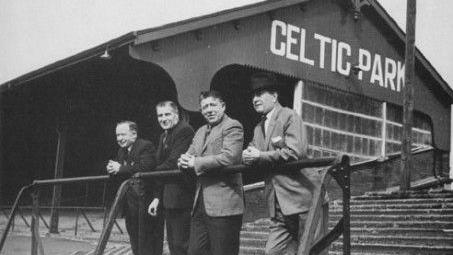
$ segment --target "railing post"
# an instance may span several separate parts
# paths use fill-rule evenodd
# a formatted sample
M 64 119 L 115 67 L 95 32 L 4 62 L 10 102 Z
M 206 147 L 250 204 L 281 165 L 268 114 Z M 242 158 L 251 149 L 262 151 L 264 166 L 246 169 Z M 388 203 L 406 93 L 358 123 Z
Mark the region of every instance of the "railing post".
M 344 218 L 343 225 L 343 254 L 346 255 L 350 255 L 351 251 L 350 234 L 350 198 L 351 194 L 350 191 L 350 176 L 349 161 L 347 164 L 343 164 L 340 169 L 343 175 L 344 186 L 343 189 L 343 220 Z
M 18 194 L 10 211 L 9 214 L 8 220 L 5 228 L 2 234 L 2 236 L 0 240 L 0 253 L 5 243 L 5 242 L 10 229 L 11 229 L 14 224 L 14 220 L 19 204 L 20 201 L 25 191 L 29 191 L 27 190 L 31 187 L 29 186 L 26 186 L 22 187 Z
M 63 174 L 65 153 L 67 137 L 67 132 L 68 128 L 66 122 L 61 122 L 57 128 L 58 138 L 56 158 L 55 167 L 55 171 L 54 175 L 55 179 L 62 178 Z M 53 191 L 52 204 L 50 218 L 50 226 L 49 233 L 58 233 L 59 218 L 59 214 L 58 210 L 60 205 L 61 199 L 61 194 L 62 190 L 61 185 L 56 185 L 53 187 Z
M 125 180 L 120 186 L 117 192 L 116 196 L 109 212 L 108 218 L 107 219 L 106 224 L 104 224 L 100 238 L 94 253 L 93 255 L 102 255 L 107 243 L 109 237 L 117 215 L 120 210 L 120 204 L 121 206 L 126 191 L 129 185 L 130 180 Z
M 32 205 L 32 214 L 31 235 L 31 255 L 38 255 L 38 248 L 39 250 L 39 254 L 44 255 L 44 252 L 39 232 L 39 191 L 35 188 L 31 194 L 33 207 Z

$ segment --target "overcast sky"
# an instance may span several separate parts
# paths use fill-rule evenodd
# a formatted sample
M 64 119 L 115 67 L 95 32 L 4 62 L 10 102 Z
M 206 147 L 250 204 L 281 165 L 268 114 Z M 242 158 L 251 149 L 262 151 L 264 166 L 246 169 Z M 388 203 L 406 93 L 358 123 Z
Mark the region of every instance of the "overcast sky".
M 46 0 L 0 0 L 0 84 L 41 67 L 65 58 L 131 31 L 139 30 L 235 7 L 261 1 L 257 0 L 157 0 Z M 450 15 L 453 8 L 453 0 L 419 0 L 417 4 L 417 17 L 416 44 L 423 53 L 448 83 L 453 87 L 453 50 L 451 44 L 453 29 L 453 23 Z M 379 0 L 381 3 L 404 30 L 405 26 L 405 14 L 406 0 Z

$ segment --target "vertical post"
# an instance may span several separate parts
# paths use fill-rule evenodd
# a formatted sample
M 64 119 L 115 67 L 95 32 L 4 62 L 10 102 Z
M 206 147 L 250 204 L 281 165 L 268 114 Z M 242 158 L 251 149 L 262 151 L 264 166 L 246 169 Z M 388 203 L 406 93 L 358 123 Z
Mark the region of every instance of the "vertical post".
M 60 122 L 57 128 L 58 138 L 56 158 L 54 178 L 62 178 L 63 176 L 64 163 L 66 143 L 67 139 L 67 122 Z M 55 185 L 53 189 L 52 204 L 51 208 L 50 221 L 50 226 L 49 233 L 58 233 L 59 217 L 58 209 L 60 205 L 61 199 L 61 185 Z
M 414 96 L 414 90 L 413 86 L 415 73 L 414 66 L 415 68 L 415 32 L 416 10 L 416 0 L 407 0 L 406 29 L 405 65 L 405 79 L 403 107 L 403 121 L 402 144 L 401 180 L 400 189 L 403 192 L 407 192 L 410 187 L 410 172 L 413 168 L 413 162 L 411 150 L 412 140 L 413 111 L 414 101 L 413 94 Z
M 449 176 L 450 179 L 453 179 L 453 138 L 451 135 L 450 140 L 450 145 L 449 162 L 449 167 L 450 171 L 448 176 Z M 451 105 L 450 108 L 450 117 L 451 123 L 450 128 L 452 128 L 453 126 L 453 105 Z M 449 184 L 448 186 L 447 184 L 447 189 L 452 190 L 453 190 L 453 184 Z
M 302 118 L 303 110 L 303 91 L 304 83 L 301 79 L 300 81 L 298 81 L 295 87 L 293 101 L 293 110 L 297 112 Z
M 383 157 L 383 159 L 386 155 L 386 144 L 387 118 L 387 104 L 388 103 L 384 102 L 382 104 L 382 128 L 381 135 L 382 139 L 381 150 L 381 157 Z
M 4 141 L 3 136 L 3 127 L 4 123 L 3 114 L 3 105 L 1 104 L 2 100 L 2 93 L 0 93 L 0 204 L 3 204 L 3 183 L 4 177 L 3 179 L 4 169 L 4 164 L 3 153 L 4 151 L 3 146 L 3 142 L 1 141 Z
M 31 236 L 31 255 L 38 255 L 38 248 L 39 250 L 39 254 L 44 255 L 44 252 L 39 233 L 39 191 L 36 189 L 34 189 L 31 195 L 32 197 L 32 215 Z
M 345 255 L 349 255 L 351 254 L 350 231 L 350 178 L 349 159 L 346 160 L 348 161 L 342 163 L 341 170 L 341 174 L 343 174 L 344 187 L 343 190 L 343 220 L 344 218 L 343 225 L 343 254 Z

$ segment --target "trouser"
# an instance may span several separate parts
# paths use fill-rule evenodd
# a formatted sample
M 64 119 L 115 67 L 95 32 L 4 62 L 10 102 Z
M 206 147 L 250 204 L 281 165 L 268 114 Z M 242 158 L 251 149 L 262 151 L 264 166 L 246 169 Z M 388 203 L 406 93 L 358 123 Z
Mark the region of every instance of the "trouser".
M 170 251 L 170 255 L 187 255 L 189 243 L 190 230 L 191 214 L 191 208 L 183 208 L 179 209 L 165 209 L 165 222 L 167 233 L 167 239 Z
M 242 214 L 240 215 L 220 217 L 211 217 L 206 214 L 204 204 L 200 198 L 200 196 L 197 202 L 193 216 L 192 215 L 189 247 L 189 255 L 237 255 L 239 252 L 239 244 L 240 232 L 242 224 Z
M 143 202 L 138 202 L 135 207 L 130 205 L 133 203 L 128 203 L 125 214 L 125 218 L 126 228 L 129 235 L 131 247 L 134 255 L 162 255 L 163 247 L 163 226 L 164 218 L 160 211 L 157 216 L 153 217 L 148 214 Z
M 297 254 L 298 245 L 300 236 L 299 233 L 303 233 L 305 226 L 306 220 L 308 216 L 308 212 L 290 215 L 283 215 L 279 206 L 277 204 L 275 215 L 271 220 L 270 231 L 266 244 L 265 253 L 267 255 L 292 255 Z M 322 205 L 322 211 L 319 220 L 320 220 L 315 233 L 314 242 L 322 238 L 327 233 L 328 227 L 328 202 Z M 327 254 L 327 249 L 320 254 Z

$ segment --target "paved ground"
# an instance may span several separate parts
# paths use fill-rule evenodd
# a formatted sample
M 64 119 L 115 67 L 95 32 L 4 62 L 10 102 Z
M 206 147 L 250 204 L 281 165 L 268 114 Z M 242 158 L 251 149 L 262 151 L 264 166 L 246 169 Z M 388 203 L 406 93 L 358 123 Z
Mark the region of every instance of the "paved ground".
M 72 254 L 77 251 L 86 253 L 87 252 L 94 249 L 95 247 L 94 243 L 85 241 L 72 240 L 64 238 L 54 236 L 54 237 L 42 237 L 43 247 L 46 255 L 68 255 Z M 30 236 L 25 236 L 15 233 L 14 233 L 6 240 L 5 246 L 0 254 L 3 255 L 29 255 L 31 248 L 31 240 Z
M 77 213 L 73 210 L 61 211 L 60 217 L 59 234 L 49 234 L 47 228 L 42 220 L 40 222 L 40 232 L 44 250 L 46 255 L 73 255 L 86 254 L 94 249 L 103 226 L 103 211 L 86 211 L 85 213 L 95 231 L 93 232 L 85 218 L 80 213 L 77 221 Z M 9 233 L 5 246 L 0 253 L 0 255 L 15 255 L 30 254 L 31 244 L 30 229 L 26 223 L 31 223 L 31 215 L 29 211 L 23 209 L 22 214 L 25 219 L 25 221 L 18 215 L 15 220 L 14 229 Z M 106 251 L 110 254 L 128 254 L 130 250 L 128 241 L 128 237 L 125 232 L 124 219 L 118 219 L 117 222 L 123 233 L 121 233 L 118 227 L 114 226 Z M 0 231 L 2 235 L 7 223 L 7 218 L 2 214 L 0 214 Z M 43 219 L 48 223 L 49 221 L 49 213 L 42 210 Z M 74 232 L 77 224 L 77 233 Z

